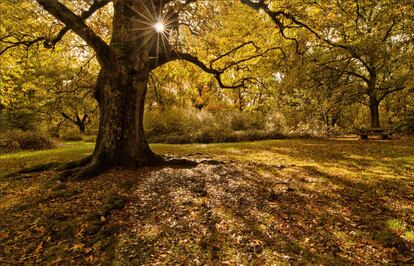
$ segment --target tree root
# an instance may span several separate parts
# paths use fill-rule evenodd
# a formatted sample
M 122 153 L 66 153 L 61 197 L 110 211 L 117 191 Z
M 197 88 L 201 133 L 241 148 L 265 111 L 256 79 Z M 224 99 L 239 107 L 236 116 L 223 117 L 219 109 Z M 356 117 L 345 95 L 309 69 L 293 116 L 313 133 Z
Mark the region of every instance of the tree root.
M 61 172 L 59 176 L 60 180 L 65 181 L 69 179 L 79 180 L 83 180 L 87 179 L 92 178 L 102 173 L 108 169 L 112 167 L 116 167 L 116 165 L 112 166 L 104 161 L 98 159 L 92 160 L 85 166 L 79 166 L 86 162 L 90 158 L 86 158 L 78 162 L 78 164 L 74 163 L 70 164 L 70 166 L 76 165 L 80 167 L 66 169 Z M 177 166 L 194 167 L 198 165 L 198 162 L 185 159 L 178 159 L 174 158 L 170 159 L 167 159 L 162 156 L 154 154 L 141 164 L 136 164 L 138 165 L 135 169 L 139 169 L 140 167 L 153 166 Z
M 65 181 L 69 179 L 69 178 L 77 180 L 82 180 L 97 176 L 98 175 L 104 172 L 104 171 L 108 169 L 108 167 L 104 165 L 104 164 L 97 161 L 90 161 L 87 165 L 70 169 L 64 170 L 59 174 L 59 178 L 60 180 Z
M 69 162 L 60 166 L 56 168 L 56 170 L 61 171 L 73 169 L 86 166 L 88 164 L 92 161 L 92 155 L 91 155 L 82 159 L 74 161 Z
M 149 166 L 154 165 L 152 166 L 160 165 L 164 165 L 166 162 L 166 158 L 163 157 L 163 156 L 153 153 L 149 160 L 148 161 L 146 165 L 142 165 L 145 166 Z
M 169 166 L 167 165 L 176 166 L 181 166 L 192 167 L 196 167 L 199 163 L 195 161 L 190 160 L 183 158 L 171 158 L 173 159 L 168 159 L 164 160 L 163 166 L 164 165 Z
M 79 161 L 71 162 L 58 170 L 62 170 L 59 176 L 59 180 L 65 181 L 69 179 L 79 180 L 83 180 L 95 177 L 112 167 L 117 167 L 117 165 L 111 165 L 110 162 L 106 164 L 105 160 L 97 159 L 98 158 L 92 159 L 92 155 Z M 138 166 L 133 169 L 138 169 L 142 167 L 154 165 L 163 165 L 167 162 L 161 155 L 153 154 L 149 159 L 141 164 L 137 164 Z
M 76 179 L 80 180 L 85 179 L 96 176 L 107 170 L 107 168 L 104 164 L 97 162 L 93 162 L 88 165 L 82 168 L 74 177 Z
M 24 174 L 28 174 L 54 170 L 59 171 L 74 169 L 85 166 L 92 160 L 92 156 L 88 156 L 84 158 L 83 159 L 69 162 L 64 164 L 56 162 L 41 164 L 35 166 L 22 169 L 14 173 L 9 174 L 4 176 L 4 178 L 9 178 L 18 177 Z
M 14 173 L 9 174 L 3 177 L 6 178 L 11 178 L 20 176 L 23 174 L 37 173 L 40 172 L 44 171 L 53 170 L 57 168 L 60 164 L 56 162 L 52 162 L 50 163 L 42 164 L 27 168 L 25 168 Z
M 102 173 L 112 166 L 97 158 L 93 159 L 92 155 L 91 155 L 79 160 L 73 161 L 63 164 L 55 162 L 43 164 L 28 168 L 23 169 L 17 172 L 4 176 L 7 177 L 16 177 L 25 174 L 35 173 L 45 171 L 53 170 L 60 171 L 58 178 L 62 181 L 66 181 L 69 179 L 82 180 L 94 177 Z M 197 166 L 199 162 L 194 161 L 183 158 L 167 158 L 153 153 L 147 160 L 142 162 L 142 164 L 138 164 L 137 168 L 148 166 L 176 166 L 193 167 Z

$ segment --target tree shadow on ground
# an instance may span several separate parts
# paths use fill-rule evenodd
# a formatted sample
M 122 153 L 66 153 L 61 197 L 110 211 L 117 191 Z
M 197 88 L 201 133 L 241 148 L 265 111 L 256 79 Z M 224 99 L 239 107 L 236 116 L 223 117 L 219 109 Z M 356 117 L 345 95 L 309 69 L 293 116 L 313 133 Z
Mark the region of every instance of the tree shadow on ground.
M 147 169 L 143 169 L 139 172 L 119 170 L 112 170 L 97 178 L 81 181 L 72 181 L 62 182 L 56 177 L 58 173 L 50 171 L 0 179 L 0 252 L 0 265 L 101 265 L 111 260 L 116 237 L 122 225 L 122 220 L 114 220 L 110 219 L 115 213 L 123 209 L 130 193 L 142 176 L 145 176 Z
M 300 172 L 320 177 L 321 181 L 310 181 L 331 188 L 327 190 L 309 189 L 309 182 L 282 174 L 275 174 L 267 177 L 257 174 L 254 167 L 232 164 L 206 165 L 201 164 L 195 168 L 191 169 L 166 168 L 152 172 L 145 178 L 134 193 L 128 207 L 130 230 L 123 232 L 120 237 L 117 260 L 124 265 L 151 264 L 159 262 L 168 263 L 214 264 L 219 263 L 245 263 L 259 265 L 277 263 L 319 263 L 331 265 L 393 263 L 410 263 L 413 245 L 388 228 L 387 221 L 400 216 L 381 199 L 382 194 L 374 192 L 378 183 L 372 186 L 361 182 L 351 182 L 342 178 L 326 174 L 313 167 L 300 167 Z M 395 181 L 382 182 L 387 187 L 396 185 Z M 407 192 L 412 191 L 407 187 Z

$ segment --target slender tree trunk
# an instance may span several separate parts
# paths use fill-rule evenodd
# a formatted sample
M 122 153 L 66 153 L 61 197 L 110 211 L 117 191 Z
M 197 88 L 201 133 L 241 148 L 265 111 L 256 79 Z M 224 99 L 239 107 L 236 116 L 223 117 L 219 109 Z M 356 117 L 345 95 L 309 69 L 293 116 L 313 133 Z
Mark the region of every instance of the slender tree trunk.
M 83 134 L 81 135 L 85 134 L 85 132 L 86 128 L 84 123 L 80 122 L 76 123 L 76 124 L 78 127 L 80 134 Z
M 83 124 L 79 126 L 79 129 L 81 134 L 85 134 L 85 131 L 86 129 L 84 124 Z
M 238 108 L 240 112 L 243 112 L 243 97 L 241 89 L 239 87 L 238 92 L 238 100 L 239 104 Z
M 379 102 L 375 96 L 376 95 L 370 95 L 369 97 L 369 101 L 370 119 L 370 124 L 372 128 L 379 128 L 380 126 L 379 107 Z

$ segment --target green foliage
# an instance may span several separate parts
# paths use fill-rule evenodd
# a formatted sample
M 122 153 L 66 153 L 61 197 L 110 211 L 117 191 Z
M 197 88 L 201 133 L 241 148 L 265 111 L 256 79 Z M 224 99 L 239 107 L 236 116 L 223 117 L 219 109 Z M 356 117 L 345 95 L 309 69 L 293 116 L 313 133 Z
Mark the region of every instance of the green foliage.
M 82 118 L 84 114 L 88 114 L 88 122 L 96 119 L 96 105 L 93 99 L 93 87 L 98 69 L 98 65 L 91 50 L 87 47 L 83 47 L 76 44 L 79 39 L 70 33 L 65 36 L 54 49 L 47 49 L 43 47 L 44 37 L 50 37 L 58 32 L 59 27 L 47 26 L 51 21 L 50 16 L 33 1 L 1 1 L 0 6 L 2 13 L 0 32 L 0 49 L 1 53 L 0 80 L 0 115 L 9 128 L 14 129 L 30 130 L 39 129 L 43 131 L 51 131 L 54 135 L 59 133 L 54 131 L 63 119 L 61 113 L 67 113 L 71 118 L 77 114 Z M 84 8 L 84 5 L 76 5 L 76 8 Z M 70 120 L 65 122 L 70 125 Z
M 34 131 L 38 129 L 38 118 L 39 118 L 38 114 L 26 109 L 27 110 L 23 109 L 24 110 L 11 110 L 7 112 L 4 114 L 8 129 L 9 128 L 16 129 L 24 131 Z
M 264 129 L 266 125 L 265 124 L 266 117 L 262 113 L 257 111 L 255 112 L 244 112 L 232 111 L 234 112 L 229 112 L 224 115 L 229 117 L 224 118 L 230 121 L 230 128 L 235 131 L 242 130 L 257 130 Z
M 252 78 L 244 87 L 230 90 L 220 88 L 213 76 L 205 73 L 193 65 L 179 60 L 163 65 L 151 73 L 146 107 L 149 111 L 145 119 L 146 133 L 151 142 L 208 142 L 259 139 L 276 136 L 318 136 L 351 133 L 368 123 L 367 84 L 361 76 L 369 78 L 369 72 L 363 62 L 376 66 L 375 94 L 378 98 L 402 85 L 407 88 L 386 95 L 380 106 L 382 125 L 406 132 L 414 132 L 413 87 L 414 83 L 413 66 L 413 6 L 406 1 L 360 1 L 358 14 L 355 4 L 344 1 L 313 3 L 303 0 L 293 1 L 268 1 L 271 10 L 284 9 L 319 33 L 319 38 L 302 27 L 286 28 L 285 35 L 294 38 L 297 42 L 282 37 L 279 30 L 269 16 L 238 2 L 214 1 L 199 1 L 188 6 L 185 19 L 192 23 L 180 26 L 176 45 L 183 51 L 193 54 L 206 64 L 243 43 L 253 42 L 211 63 L 217 69 L 228 68 L 222 76 L 224 83 L 230 85 L 243 78 Z M 18 41 L 22 42 L 2 53 L 0 71 L 0 129 L 39 130 L 46 131 L 65 140 L 80 140 L 79 127 L 73 122 L 87 114 L 86 135 L 93 141 L 98 129 L 98 112 L 93 95 L 99 65 L 91 48 L 87 47 L 77 36 L 69 31 L 53 49 L 44 49 L 42 40 L 26 44 L 42 37 L 54 37 L 62 27 L 33 1 L 1 1 L 2 17 L 0 31 L 0 51 Z M 106 41 L 110 41 L 112 13 L 110 4 L 88 19 L 88 25 Z M 64 1 L 68 7 L 78 13 L 88 8 L 86 1 Z M 232 63 L 268 49 L 272 49 L 265 55 L 233 65 Z M 350 49 L 328 45 L 323 39 L 350 47 Z M 289 24 L 289 19 L 285 18 L 281 22 Z M 10 148 L 18 142 L 9 142 Z

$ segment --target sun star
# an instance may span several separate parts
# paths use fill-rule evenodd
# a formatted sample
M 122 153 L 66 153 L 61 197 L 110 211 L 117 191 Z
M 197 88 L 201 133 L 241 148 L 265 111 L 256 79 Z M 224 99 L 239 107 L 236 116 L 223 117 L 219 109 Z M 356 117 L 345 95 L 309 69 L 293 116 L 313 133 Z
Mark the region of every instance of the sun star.
M 160 21 L 156 22 L 153 26 L 153 27 L 157 33 L 161 33 L 164 32 L 165 28 L 164 24 Z

